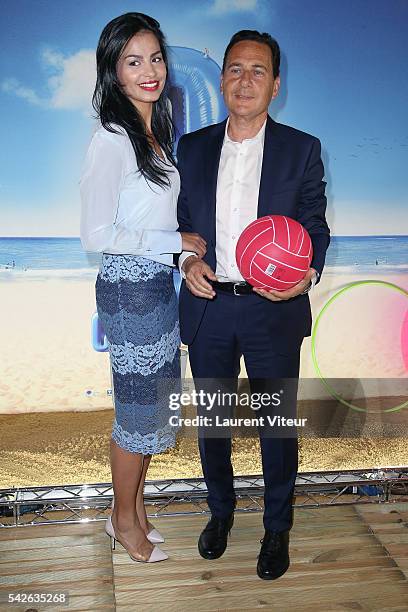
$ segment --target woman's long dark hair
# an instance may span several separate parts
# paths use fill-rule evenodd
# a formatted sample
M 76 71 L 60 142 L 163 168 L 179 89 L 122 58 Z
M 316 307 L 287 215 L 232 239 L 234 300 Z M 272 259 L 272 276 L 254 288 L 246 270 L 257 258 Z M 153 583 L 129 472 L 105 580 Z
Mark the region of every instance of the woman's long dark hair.
M 106 25 L 99 39 L 96 55 L 97 69 L 97 79 L 92 101 L 93 106 L 103 127 L 111 132 L 118 133 L 111 124 L 117 124 L 126 130 L 134 149 L 139 170 L 145 178 L 158 185 L 169 186 L 170 182 L 163 164 L 159 165 L 159 159 L 149 140 L 143 118 L 132 103 L 124 93 L 118 79 L 117 72 L 117 64 L 124 47 L 131 38 L 140 31 L 148 31 L 153 33 L 159 42 L 161 52 L 168 72 L 168 62 L 165 39 L 158 22 L 154 19 L 142 13 L 130 12 L 115 18 Z M 158 100 L 153 104 L 152 119 L 152 133 L 169 160 L 175 164 L 173 153 L 174 131 L 168 107 L 165 87 Z

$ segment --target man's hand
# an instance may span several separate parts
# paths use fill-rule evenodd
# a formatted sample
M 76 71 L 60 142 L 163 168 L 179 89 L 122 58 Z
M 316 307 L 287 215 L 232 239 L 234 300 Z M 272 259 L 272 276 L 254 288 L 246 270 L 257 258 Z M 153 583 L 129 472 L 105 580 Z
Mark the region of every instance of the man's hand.
M 205 240 L 197 233 L 181 232 L 182 242 L 182 251 L 192 251 L 196 253 L 199 257 L 203 257 L 206 253 L 207 248 L 207 244 Z
M 214 298 L 216 294 L 211 285 L 207 282 L 206 278 L 216 281 L 217 277 L 209 265 L 199 258 L 190 255 L 183 264 L 183 270 L 186 276 L 186 283 L 187 287 L 195 296 L 210 299 Z
M 313 268 L 310 268 L 307 273 L 305 277 L 301 281 L 291 288 L 285 291 L 267 290 L 263 289 L 253 288 L 253 291 L 259 295 L 268 299 L 272 301 L 282 301 L 287 300 L 296 296 L 304 292 L 306 288 L 308 288 L 316 272 Z

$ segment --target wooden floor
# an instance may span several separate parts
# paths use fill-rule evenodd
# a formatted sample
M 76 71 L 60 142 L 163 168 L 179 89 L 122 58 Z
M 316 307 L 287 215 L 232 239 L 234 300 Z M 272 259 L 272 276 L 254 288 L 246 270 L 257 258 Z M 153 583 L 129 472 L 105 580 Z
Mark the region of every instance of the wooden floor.
M 0 592 L 34 590 L 70 591 L 69 607 L 14 606 L 0 605 L 0 610 L 85 610 L 95 612 L 100 610 L 186 612 L 235 610 L 246 611 L 262 609 L 283 612 L 375 611 L 382 612 L 406 612 L 408 608 L 408 503 L 328 507 L 317 509 L 296 509 L 294 526 L 291 532 L 291 567 L 283 577 L 276 581 L 261 581 L 256 574 L 256 561 L 263 533 L 261 513 L 237 514 L 227 550 L 221 559 L 208 562 L 199 556 L 196 545 L 197 537 L 207 518 L 199 515 L 160 518 L 153 521 L 166 537 L 164 548 L 170 555 L 169 561 L 155 564 L 133 563 L 119 543 L 111 556 L 109 538 L 104 534 L 103 523 L 44 526 L 0 530 Z
M 0 609 L 12 612 L 31 610 L 46 610 L 50 612 L 56 610 L 85 610 L 94 612 L 115 609 L 112 557 L 108 538 L 105 534 L 102 522 L 85 524 L 36 526 L 13 528 L 4 528 L 0 530 L 0 603 Z M 23 606 L 9 605 L 5 604 L 7 592 L 22 593 L 27 592 L 69 592 L 69 605 L 64 607 L 27 604 Z

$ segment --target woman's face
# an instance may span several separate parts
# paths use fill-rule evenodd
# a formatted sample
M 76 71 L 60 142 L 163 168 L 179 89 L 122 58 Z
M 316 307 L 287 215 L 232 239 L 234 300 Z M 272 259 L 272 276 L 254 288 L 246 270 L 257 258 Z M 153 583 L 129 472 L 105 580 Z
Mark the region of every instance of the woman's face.
M 119 59 L 117 66 L 117 75 L 124 92 L 137 109 L 142 113 L 154 102 L 158 100 L 165 85 L 167 71 L 157 38 L 152 32 L 147 31 L 143 31 L 134 35 L 125 46 Z

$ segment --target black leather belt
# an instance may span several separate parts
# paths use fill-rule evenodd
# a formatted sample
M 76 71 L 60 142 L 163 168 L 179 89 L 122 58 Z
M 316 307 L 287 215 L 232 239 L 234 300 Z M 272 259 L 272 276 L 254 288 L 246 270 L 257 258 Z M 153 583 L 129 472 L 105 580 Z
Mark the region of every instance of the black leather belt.
M 231 282 L 227 282 L 211 281 L 212 286 L 215 291 L 221 291 L 227 293 L 233 294 L 239 296 L 254 294 L 252 285 L 246 282 L 237 282 L 235 283 Z

